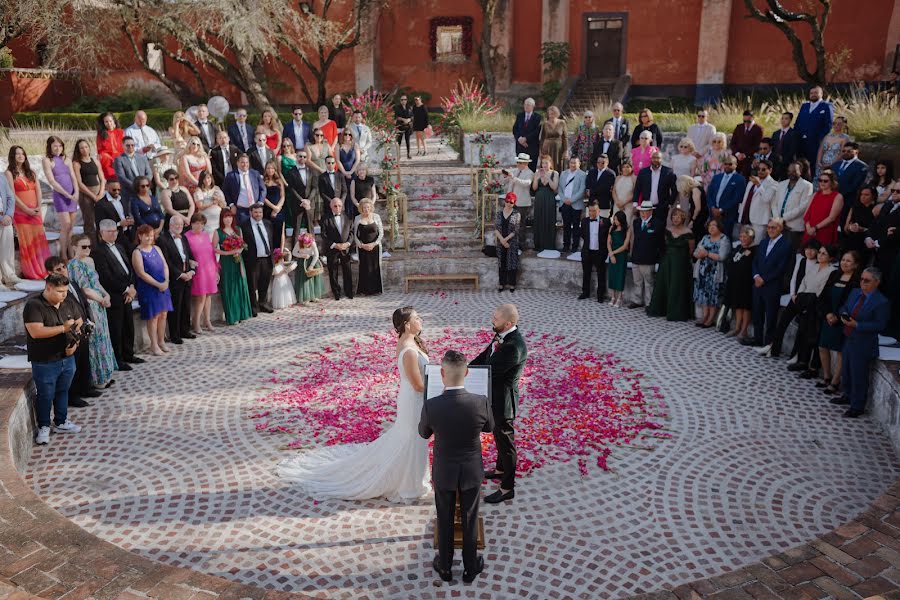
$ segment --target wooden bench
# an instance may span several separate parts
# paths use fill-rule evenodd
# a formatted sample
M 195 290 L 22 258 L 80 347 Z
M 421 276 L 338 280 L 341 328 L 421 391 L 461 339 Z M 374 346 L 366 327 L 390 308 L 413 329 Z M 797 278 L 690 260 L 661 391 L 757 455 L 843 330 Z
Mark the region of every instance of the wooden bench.
M 479 275 L 474 273 L 450 273 L 446 274 L 429 274 L 409 275 L 404 277 L 405 288 L 405 292 L 409 294 L 410 283 L 416 281 L 472 281 L 475 290 L 479 290 Z

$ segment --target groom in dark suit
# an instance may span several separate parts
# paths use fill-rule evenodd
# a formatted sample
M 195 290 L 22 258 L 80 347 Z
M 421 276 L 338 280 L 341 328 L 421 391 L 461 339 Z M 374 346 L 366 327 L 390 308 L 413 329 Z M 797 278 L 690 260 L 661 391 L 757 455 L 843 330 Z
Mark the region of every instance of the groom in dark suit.
M 498 503 L 514 498 L 514 491 L 516 460 L 513 423 L 517 413 L 519 393 L 518 382 L 526 361 L 527 351 L 524 339 L 517 327 L 519 317 L 517 309 L 514 304 L 504 304 L 497 308 L 492 315 L 492 327 L 495 335 L 490 345 L 469 364 L 474 365 L 491 365 L 492 410 L 495 424 L 493 431 L 497 452 L 497 463 L 495 469 L 484 476 L 489 479 L 500 479 L 500 489 L 484 498 L 487 503 Z
M 460 351 L 448 350 L 442 359 L 441 372 L 445 392 L 424 402 L 418 429 L 420 436 L 427 439 L 434 433 L 434 457 L 432 467 L 432 479 L 434 484 L 438 534 L 438 554 L 433 561 L 433 566 L 443 581 L 451 581 L 454 549 L 454 524 L 457 493 L 459 494 L 463 535 L 463 581 L 470 582 L 484 569 L 483 557 L 477 556 L 477 529 L 480 487 L 484 474 L 482 459 L 480 433 L 493 431 L 494 423 L 489 400 L 486 396 L 471 394 L 464 389 L 464 381 L 468 371 L 465 357 Z
M 337 197 L 330 200 L 330 208 L 321 221 L 321 233 L 324 244 L 331 290 L 336 300 L 341 300 L 342 290 L 338 278 L 338 269 L 342 271 L 344 287 L 343 291 L 349 299 L 353 299 L 353 285 L 350 261 L 353 244 L 352 228 L 349 217 L 343 213 L 343 201 Z

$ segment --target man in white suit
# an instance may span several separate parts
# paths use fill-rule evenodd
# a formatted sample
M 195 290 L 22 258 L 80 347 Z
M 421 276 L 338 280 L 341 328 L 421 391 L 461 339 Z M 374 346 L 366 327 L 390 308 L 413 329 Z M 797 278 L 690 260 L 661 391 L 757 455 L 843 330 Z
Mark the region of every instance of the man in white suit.
M 521 249 L 525 248 L 525 241 L 526 221 L 532 213 L 532 192 L 531 188 L 534 172 L 529 168 L 530 156 L 526 153 L 521 153 L 517 156 L 515 168 L 503 169 L 502 172 L 506 179 L 506 192 L 513 192 L 517 197 L 516 209 L 520 214 L 519 239 Z
M 586 174 L 580 168 L 580 160 L 576 156 L 569 159 L 569 168 L 561 173 L 558 186 L 557 203 L 563 218 L 563 251 L 577 252 L 579 246 L 581 217 L 584 210 L 584 203 Z
M 368 160 L 368 154 L 373 142 L 371 130 L 363 121 L 363 114 L 359 109 L 353 111 L 350 124 L 344 129 L 353 133 L 354 140 L 359 147 L 362 163 Z
M 813 188 L 812 183 L 802 178 L 802 168 L 799 162 L 792 162 L 788 168 L 788 178 L 778 183 L 777 189 L 772 207 L 772 216 L 776 218 L 782 218 L 785 223 L 784 235 L 790 240 L 792 248 L 796 251 L 799 249 L 805 229 L 803 217 L 811 201 L 813 194 Z
M 739 219 L 737 228 L 738 232 L 743 226 L 750 225 L 754 229 L 755 235 L 753 245 L 757 245 L 765 238 L 768 220 L 771 216 L 772 207 L 777 191 L 778 185 L 771 175 L 774 165 L 769 161 L 764 159 L 759 161 L 757 168 L 757 174 L 750 176 L 745 190 L 743 199 L 738 210 Z M 731 239 L 737 239 L 737 234 Z

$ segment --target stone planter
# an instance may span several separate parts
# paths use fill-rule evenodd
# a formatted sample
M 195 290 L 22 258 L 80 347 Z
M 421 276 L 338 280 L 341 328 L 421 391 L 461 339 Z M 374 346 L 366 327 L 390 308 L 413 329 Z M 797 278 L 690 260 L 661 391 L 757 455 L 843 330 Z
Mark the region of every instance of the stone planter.
M 505 133 L 491 132 L 492 142 L 484 147 L 484 155 L 492 155 L 498 160 L 500 165 L 507 166 L 514 166 L 516 157 L 515 148 L 515 142 L 512 133 Z M 473 166 L 477 166 L 480 164 L 479 155 L 480 146 L 471 142 L 476 136 L 476 134 L 463 134 L 462 147 L 462 157 L 465 164 Z

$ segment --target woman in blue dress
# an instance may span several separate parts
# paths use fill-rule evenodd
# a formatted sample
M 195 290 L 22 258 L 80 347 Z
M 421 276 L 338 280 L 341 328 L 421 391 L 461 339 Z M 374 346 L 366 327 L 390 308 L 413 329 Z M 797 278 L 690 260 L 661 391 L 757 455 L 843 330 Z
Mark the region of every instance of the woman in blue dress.
M 152 226 L 145 224 L 139 227 L 137 231 L 138 244 L 132 255 L 132 261 L 135 272 L 137 297 L 140 305 L 141 319 L 145 321 L 150 342 L 150 350 L 154 355 L 161 356 L 170 350 L 165 346 L 165 336 L 167 312 L 173 310 L 169 285 L 169 274 L 168 267 L 159 248 L 155 245 L 156 233 Z
M 694 301 L 702 310 L 702 316 L 694 323 L 700 327 L 710 327 L 714 325 L 717 311 L 723 300 L 725 288 L 725 261 L 730 253 L 731 247 L 728 237 L 724 235 L 721 221 L 717 219 L 711 219 L 707 226 L 708 233 L 701 240 L 694 252 L 694 257 L 698 259 L 694 266 Z

